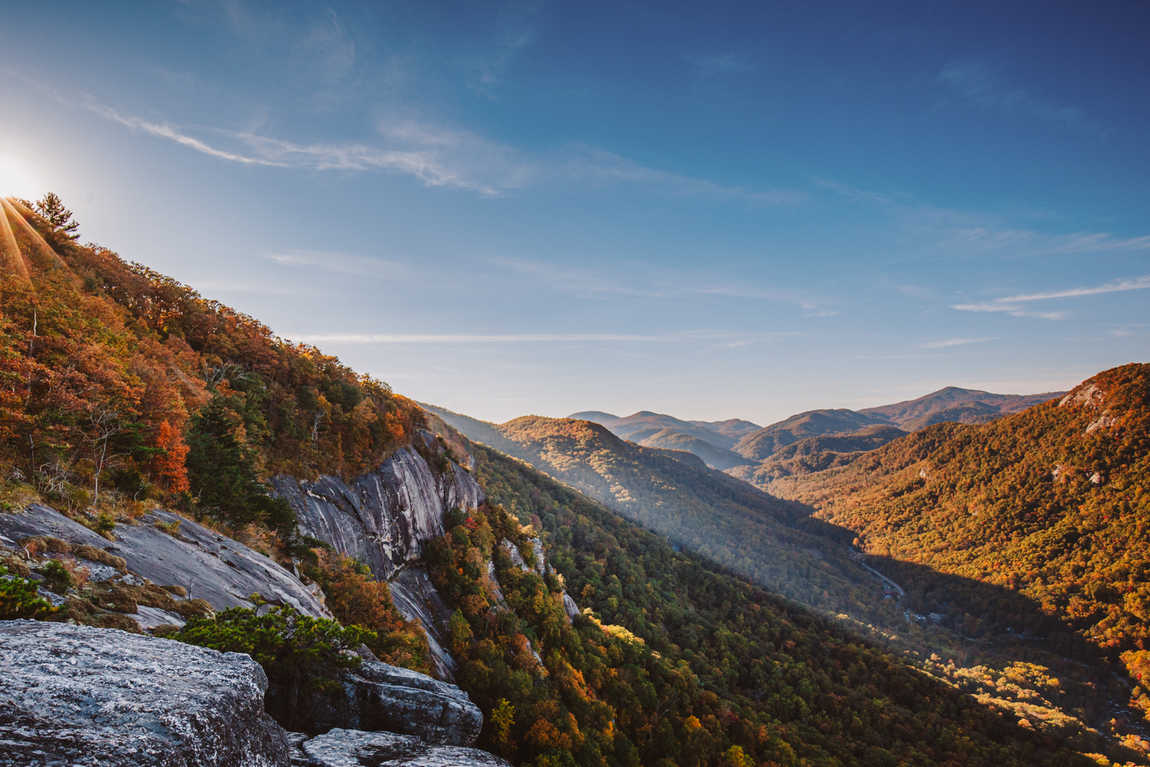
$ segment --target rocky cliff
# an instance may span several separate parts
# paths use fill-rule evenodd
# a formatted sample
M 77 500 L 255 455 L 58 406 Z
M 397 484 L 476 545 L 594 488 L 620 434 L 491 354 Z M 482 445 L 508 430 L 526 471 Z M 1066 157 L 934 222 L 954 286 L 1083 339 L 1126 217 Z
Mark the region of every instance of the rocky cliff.
M 328 543 L 337 551 L 367 564 L 380 579 L 388 579 L 406 564 L 420 558 L 423 541 L 443 535 L 443 513 L 454 508 L 474 509 L 483 501 L 483 493 L 475 479 L 447 455 L 446 448 L 426 431 L 415 434 L 416 445 L 398 450 L 375 469 L 349 482 L 328 475 L 309 482 L 281 475 L 273 480 L 275 492 L 289 501 L 296 512 L 300 533 Z
M 451 509 L 476 509 L 484 500 L 482 489 L 472 475 L 449 456 L 447 447 L 429 432 L 421 431 L 415 434 L 413 446 L 398 450 L 374 470 L 348 482 L 334 476 L 323 476 L 311 482 L 281 475 L 272 481 L 276 494 L 288 500 L 297 514 L 300 533 L 331 545 L 334 550 L 367 564 L 378 579 L 389 581 L 394 604 L 406 618 L 421 623 L 427 636 L 437 677 L 452 679 L 456 664 L 443 647 L 445 625 L 449 613 L 419 562 L 424 542 L 444 534 L 444 514 Z

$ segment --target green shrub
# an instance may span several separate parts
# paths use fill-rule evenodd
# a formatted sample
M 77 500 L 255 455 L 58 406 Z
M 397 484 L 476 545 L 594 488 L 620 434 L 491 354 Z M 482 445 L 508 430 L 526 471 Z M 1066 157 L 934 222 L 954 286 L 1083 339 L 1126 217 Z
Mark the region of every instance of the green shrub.
M 54 615 L 58 610 L 38 594 L 36 585 L 32 580 L 8 574 L 6 567 L 0 566 L 0 619 L 6 620 L 23 618 L 30 619 L 44 619 Z
M 64 594 L 75 584 L 72 575 L 59 559 L 51 559 L 39 568 L 39 572 L 44 576 L 50 589 L 54 592 L 60 594 Z
M 345 670 L 358 667 L 361 661 L 355 651 L 362 643 L 376 639 L 374 633 L 358 627 L 344 627 L 334 620 L 305 616 L 286 604 L 265 612 L 244 608 L 232 608 L 212 616 L 191 617 L 186 625 L 171 638 L 222 651 L 246 653 L 261 664 L 269 678 L 269 690 L 265 700 L 269 713 L 287 728 L 299 730 L 307 728 L 306 714 L 316 699 L 339 690 L 341 673 Z

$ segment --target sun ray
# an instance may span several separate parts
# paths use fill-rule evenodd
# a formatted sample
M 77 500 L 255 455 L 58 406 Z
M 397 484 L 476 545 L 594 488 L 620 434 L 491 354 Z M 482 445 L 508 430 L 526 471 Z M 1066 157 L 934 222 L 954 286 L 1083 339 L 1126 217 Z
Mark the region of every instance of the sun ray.
M 35 228 L 30 225 L 23 214 L 16 207 L 11 200 L 6 200 L 8 208 L 15 217 L 15 228 L 19 234 L 26 238 L 27 242 L 40 265 L 56 265 L 64 263 L 60 257 Z
M 28 268 L 23 255 L 19 247 L 10 223 L 10 217 L 14 215 L 24 221 L 4 198 L 0 198 L 0 266 L 3 270 L 5 276 L 11 275 L 23 281 L 29 281 Z

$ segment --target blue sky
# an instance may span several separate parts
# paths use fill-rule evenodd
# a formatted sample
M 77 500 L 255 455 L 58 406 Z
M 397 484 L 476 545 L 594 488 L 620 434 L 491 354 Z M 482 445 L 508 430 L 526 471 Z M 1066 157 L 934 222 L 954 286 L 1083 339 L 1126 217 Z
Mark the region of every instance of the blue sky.
M 391 383 L 400 392 L 495 421 L 526 413 L 652 409 L 692 418 L 744 417 L 764 423 L 812 407 L 875 405 L 954 384 L 1017 393 L 1066 387 L 1103 368 L 1150 357 L 1150 59 L 1144 50 L 1150 9 L 1143 3 L 886 3 L 881 10 L 856 3 L 275 3 L 252 0 L 25 4 L 6 9 L 0 32 L 0 192 L 30 196 L 54 189 L 76 210 L 84 237 L 157 268 Z

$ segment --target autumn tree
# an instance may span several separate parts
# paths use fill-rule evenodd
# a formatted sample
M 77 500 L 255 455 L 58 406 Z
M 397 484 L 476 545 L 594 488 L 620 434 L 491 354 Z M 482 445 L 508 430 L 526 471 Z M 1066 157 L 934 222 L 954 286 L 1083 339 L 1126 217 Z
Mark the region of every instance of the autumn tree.
M 166 420 L 161 422 L 156 431 L 155 442 L 157 453 L 153 467 L 156 474 L 166 488 L 172 492 L 179 493 L 189 490 L 190 486 L 186 464 L 186 460 L 189 449 L 178 429 Z

